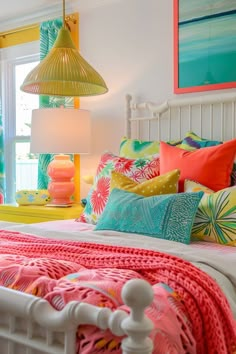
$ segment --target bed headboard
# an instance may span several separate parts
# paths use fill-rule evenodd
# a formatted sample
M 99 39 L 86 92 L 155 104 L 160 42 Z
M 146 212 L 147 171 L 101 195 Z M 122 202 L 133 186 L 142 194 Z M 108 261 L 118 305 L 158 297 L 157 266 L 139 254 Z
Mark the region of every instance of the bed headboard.
M 159 104 L 150 102 L 135 102 L 134 98 L 130 95 L 126 95 L 126 137 L 148 140 L 162 140 L 166 141 L 178 139 L 182 139 L 187 131 L 192 131 L 201 136 L 209 139 L 225 141 L 236 137 L 236 91 L 208 94 L 197 96 L 181 96 L 163 102 Z

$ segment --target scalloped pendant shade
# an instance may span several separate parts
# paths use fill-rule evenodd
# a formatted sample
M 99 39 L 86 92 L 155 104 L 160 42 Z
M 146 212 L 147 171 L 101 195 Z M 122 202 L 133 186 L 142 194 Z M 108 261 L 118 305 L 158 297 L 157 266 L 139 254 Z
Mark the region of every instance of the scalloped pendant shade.
M 26 77 L 20 88 L 24 92 L 41 95 L 56 96 L 68 96 L 75 97 L 99 95 L 106 93 L 108 89 L 103 79 L 97 71 L 93 69 L 89 63 L 81 56 L 73 43 L 69 30 L 65 26 L 65 15 L 63 10 L 64 26 L 60 30 L 54 45 L 48 54 Z M 64 9 L 65 4 L 63 0 L 63 9 Z

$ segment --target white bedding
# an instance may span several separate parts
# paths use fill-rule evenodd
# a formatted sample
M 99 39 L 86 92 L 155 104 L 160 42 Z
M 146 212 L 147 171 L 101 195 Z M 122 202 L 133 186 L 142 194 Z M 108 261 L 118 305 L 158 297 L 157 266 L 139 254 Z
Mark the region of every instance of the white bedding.
M 50 238 L 78 240 L 78 241 L 89 242 L 141 248 L 149 249 L 169 253 L 187 260 L 206 272 L 216 280 L 224 292 L 231 306 L 235 318 L 236 320 L 236 251 L 235 247 L 224 246 L 205 242 L 193 242 L 189 245 L 140 235 L 111 231 L 94 231 L 93 225 L 76 222 L 74 220 L 64 220 L 32 224 L 20 224 L 4 222 L 0 222 L 0 229 L 7 229 L 42 236 L 46 236 Z

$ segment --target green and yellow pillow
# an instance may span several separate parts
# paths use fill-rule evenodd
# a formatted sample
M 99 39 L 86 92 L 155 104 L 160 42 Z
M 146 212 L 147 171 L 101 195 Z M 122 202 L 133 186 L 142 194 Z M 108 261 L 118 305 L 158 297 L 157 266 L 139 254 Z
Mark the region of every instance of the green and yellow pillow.
M 184 138 L 182 142 L 179 146 L 181 148 L 187 150 L 193 150 L 207 147 L 216 146 L 222 144 L 222 142 L 220 141 L 211 140 L 203 138 L 192 132 L 191 131 L 186 133 Z
M 147 141 L 123 137 L 121 140 L 119 151 L 119 156 L 129 158 L 141 158 L 153 155 L 158 154 L 160 150 L 160 141 Z M 167 143 L 174 146 L 178 146 L 181 144 L 181 140 L 174 140 L 167 142 Z
M 118 172 L 112 171 L 111 175 L 110 192 L 115 188 L 118 188 L 124 190 L 144 196 L 149 196 L 167 194 L 178 193 L 178 181 L 180 173 L 181 172 L 177 169 L 169 172 L 163 175 L 155 177 L 149 180 L 143 181 L 145 182 L 139 183 L 134 181 L 128 177 Z
M 197 192 L 201 190 L 205 193 L 199 204 L 192 229 L 192 238 L 204 240 L 205 241 L 218 243 L 230 246 L 236 246 L 236 186 L 229 187 L 218 191 L 219 192 L 212 192 L 204 186 L 202 186 L 198 183 L 194 184 L 194 182 L 185 181 L 185 192 Z

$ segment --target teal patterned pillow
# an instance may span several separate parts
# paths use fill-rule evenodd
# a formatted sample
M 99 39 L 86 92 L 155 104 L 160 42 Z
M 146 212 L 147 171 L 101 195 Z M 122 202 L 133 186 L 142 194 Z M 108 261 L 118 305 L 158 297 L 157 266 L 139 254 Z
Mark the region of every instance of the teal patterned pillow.
M 188 244 L 190 243 L 191 232 L 193 223 L 198 206 L 204 192 L 192 193 L 184 193 L 145 197 L 115 188 L 110 195 L 106 206 L 96 226 L 95 230 L 112 230 L 133 233 L 141 234 L 157 238 L 165 239 Z

